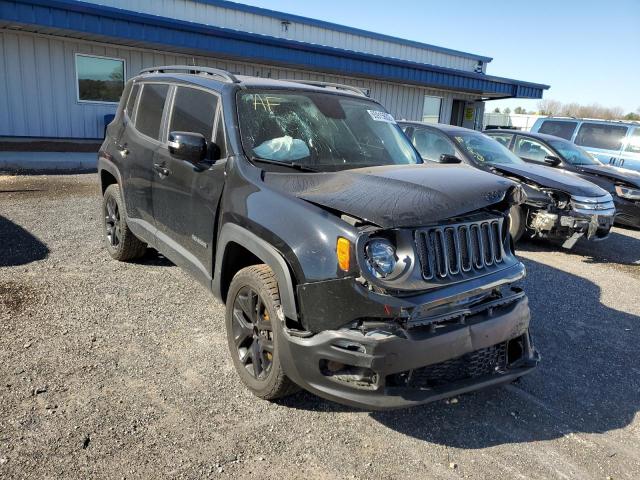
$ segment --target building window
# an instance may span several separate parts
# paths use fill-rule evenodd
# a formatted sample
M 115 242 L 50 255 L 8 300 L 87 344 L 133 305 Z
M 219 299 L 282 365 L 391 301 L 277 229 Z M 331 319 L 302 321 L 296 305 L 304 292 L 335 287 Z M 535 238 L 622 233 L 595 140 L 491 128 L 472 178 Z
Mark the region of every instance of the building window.
M 76 54 L 76 70 L 78 101 L 87 102 L 118 103 L 124 88 L 125 78 L 125 60 L 110 58 L 93 56 L 81 54 Z
M 442 99 L 441 97 L 425 96 L 424 99 L 422 121 L 428 123 L 437 123 L 439 122 Z

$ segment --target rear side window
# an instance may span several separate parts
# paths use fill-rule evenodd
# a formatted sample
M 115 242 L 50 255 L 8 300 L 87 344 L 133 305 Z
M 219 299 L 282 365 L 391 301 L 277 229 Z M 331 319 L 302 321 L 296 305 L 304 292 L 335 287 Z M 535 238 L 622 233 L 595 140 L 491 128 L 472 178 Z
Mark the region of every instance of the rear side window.
M 126 109 L 126 113 L 129 118 L 133 118 L 133 111 L 135 104 L 140 88 L 140 84 L 134 84 L 131 91 L 127 102 Z
M 164 84 L 144 84 L 142 91 L 137 112 L 135 124 L 137 130 L 147 136 L 157 140 L 160 138 L 160 129 L 164 107 L 166 100 L 169 86 Z
M 178 87 L 175 96 L 169 131 L 181 131 L 199 133 L 203 135 L 207 141 L 211 141 L 212 137 L 214 121 L 218 103 L 218 98 L 212 94 L 198 89 L 183 87 Z
M 629 140 L 625 148 L 626 152 L 636 153 L 640 154 L 640 127 L 636 127 L 634 131 Z
M 538 131 L 538 132 L 555 136 L 570 140 L 572 137 L 577 125 L 577 122 L 567 121 L 548 121 L 543 121 Z
M 620 150 L 623 138 L 627 135 L 627 126 L 590 123 L 584 122 L 579 130 L 574 143 L 581 146 L 609 150 Z
M 509 148 L 513 135 L 509 134 L 490 134 L 489 136 L 494 139 L 501 143 L 505 147 Z
M 455 149 L 451 141 L 441 134 L 427 129 L 416 129 L 413 134 L 412 142 L 422 157 L 423 159 L 437 162 L 442 154 L 455 155 Z

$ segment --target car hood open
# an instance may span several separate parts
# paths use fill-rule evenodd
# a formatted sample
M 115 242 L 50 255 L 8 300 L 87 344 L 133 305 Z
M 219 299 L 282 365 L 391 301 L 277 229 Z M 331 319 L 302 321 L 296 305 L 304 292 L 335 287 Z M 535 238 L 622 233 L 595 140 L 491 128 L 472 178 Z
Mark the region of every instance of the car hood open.
M 372 167 L 326 173 L 284 173 L 266 172 L 263 181 L 272 188 L 324 207 L 370 222 L 385 228 L 421 226 L 474 211 L 502 201 L 514 182 L 466 166 L 430 164 Z
M 593 197 L 605 195 L 606 191 L 595 185 L 585 180 L 580 178 L 576 175 L 560 171 L 554 168 L 540 165 L 522 164 L 494 164 L 493 167 L 498 171 L 506 175 L 518 177 L 524 181 L 529 180 L 544 188 L 548 188 L 565 192 L 571 195 Z
M 640 188 L 640 173 L 635 171 L 608 165 L 579 165 L 575 167 L 582 172 L 608 178 L 612 180 L 617 180 Z

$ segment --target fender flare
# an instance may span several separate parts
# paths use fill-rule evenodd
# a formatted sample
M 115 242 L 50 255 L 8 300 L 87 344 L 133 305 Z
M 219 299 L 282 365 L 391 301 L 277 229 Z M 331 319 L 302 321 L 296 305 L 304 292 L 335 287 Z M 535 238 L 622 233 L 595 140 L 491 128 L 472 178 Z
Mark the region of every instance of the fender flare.
M 222 299 L 221 288 L 221 276 L 224 257 L 228 243 L 234 242 L 250 251 L 273 270 L 277 278 L 282 309 L 285 316 L 294 320 L 298 320 L 292 277 L 287 263 L 281 253 L 267 242 L 248 230 L 236 224 L 226 223 L 222 228 L 217 243 L 214 276 L 212 282 L 212 292 L 218 299 Z

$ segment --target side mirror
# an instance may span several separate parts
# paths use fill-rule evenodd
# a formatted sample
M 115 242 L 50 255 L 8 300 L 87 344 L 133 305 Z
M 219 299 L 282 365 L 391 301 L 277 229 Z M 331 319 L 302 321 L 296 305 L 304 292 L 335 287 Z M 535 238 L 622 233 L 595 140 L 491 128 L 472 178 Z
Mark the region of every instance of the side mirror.
M 455 164 L 462 163 L 460 159 L 454 155 L 448 154 L 441 154 L 438 161 L 439 163 L 448 164 Z
M 168 146 L 169 152 L 174 158 L 190 162 L 195 165 L 199 165 L 207 157 L 208 147 L 206 139 L 202 134 L 189 132 L 172 131 L 169 135 L 168 142 Z
M 544 159 L 544 163 L 550 166 L 555 167 L 561 164 L 561 160 L 558 156 L 547 155 Z

